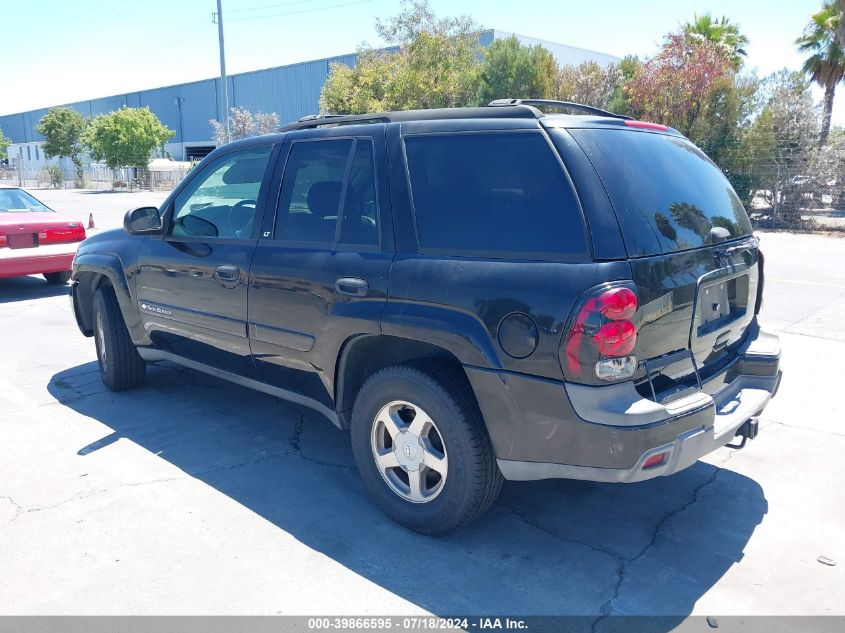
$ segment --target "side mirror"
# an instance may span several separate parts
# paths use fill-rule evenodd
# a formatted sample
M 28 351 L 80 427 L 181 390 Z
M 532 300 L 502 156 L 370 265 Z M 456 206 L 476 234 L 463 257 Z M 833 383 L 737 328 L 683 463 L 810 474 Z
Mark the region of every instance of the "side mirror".
M 129 234 L 138 235 L 144 235 L 157 234 L 161 233 L 163 226 L 162 218 L 157 208 L 153 207 L 137 207 L 128 211 L 124 218 L 124 228 Z

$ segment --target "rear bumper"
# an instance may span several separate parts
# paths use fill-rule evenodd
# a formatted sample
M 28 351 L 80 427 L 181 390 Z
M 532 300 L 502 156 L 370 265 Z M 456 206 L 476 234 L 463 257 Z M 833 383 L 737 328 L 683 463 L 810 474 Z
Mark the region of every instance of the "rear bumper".
M 478 382 L 483 390 L 479 399 L 503 475 L 510 480 L 565 478 L 607 482 L 635 482 L 675 473 L 691 465 L 701 457 L 730 442 L 743 424 L 759 415 L 776 392 L 781 378 L 778 337 L 762 332 L 754 322 L 735 362 L 722 372 L 707 379 L 702 390 L 664 405 L 642 396 L 631 382 L 599 387 L 593 387 L 499 375 L 499 384 L 503 383 L 516 411 L 509 424 L 500 418 L 505 397 L 497 404 L 485 400 L 484 396 L 492 393 L 493 385 L 468 369 L 468 373 L 478 394 Z M 644 468 L 648 458 L 665 453 L 659 465 Z
M 78 244 L 74 243 L 69 245 L 44 246 L 27 249 L 0 249 L 0 278 L 22 276 L 34 274 L 68 271 L 72 269 L 72 263 L 76 248 Z

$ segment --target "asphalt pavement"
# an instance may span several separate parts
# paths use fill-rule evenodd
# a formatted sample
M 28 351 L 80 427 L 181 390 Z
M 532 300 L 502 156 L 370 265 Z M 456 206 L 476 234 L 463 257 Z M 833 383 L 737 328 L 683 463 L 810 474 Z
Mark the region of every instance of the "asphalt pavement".
M 98 377 L 93 343 L 76 330 L 65 288 L 49 286 L 38 276 L 0 282 L 0 614 L 452 614 L 587 615 L 600 631 L 608 614 L 665 614 L 667 631 L 688 615 L 845 615 L 845 368 L 845 239 L 766 232 L 760 236 L 768 265 L 762 323 L 781 335 L 785 376 L 779 393 L 761 419 L 761 434 L 742 451 L 723 448 L 675 476 L 630 485 L 564 481 L 507 483 L 497 504 L 480 521 L 451 537 L 436 539 L 410 533 L 385 518 L 368 498 L 354 468 L 347 436 L 318 414 L 168 363 L 151 366 L 145 388 L 118 395 L 105 390 Z M 44 191 L 34 193 L 56 209 L 93 211 L 99 227 L 119 226 L 126 208 L 162 201 L 161 193 L 85 193 Z

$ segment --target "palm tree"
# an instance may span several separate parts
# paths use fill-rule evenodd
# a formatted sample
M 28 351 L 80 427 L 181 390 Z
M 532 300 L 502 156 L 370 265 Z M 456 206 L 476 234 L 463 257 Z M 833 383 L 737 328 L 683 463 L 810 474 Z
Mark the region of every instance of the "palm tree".
M 742 65 L 743 58 L 748 54 L 745 48 L 749 42 L 748 38 L 740 33 L 738 25 L 732 24 L 728 18 L 724 16 L 718 19 L 713 18 L 711 13 L 707 12 L 700 15 L 695 13 L 693 20 L 683 25 L 683 33 L 689 37 L 706 39 L 717 45 L 725 51 L 736 70 Z
M 822 10 L 813 15 L 802 36 L 795 41 L 800 52 L 809 54 L 804 63 L 803 70 L 814 81 L 824 88 L 823 115 L 819 143 L 823 146 L 827 140 L 830 128 L 833 103 L 836 85 L 845 77 L 845 54 L 836 39 L 840 21 L 840 14 L 834 0 L 827 0 L 824 4 Z

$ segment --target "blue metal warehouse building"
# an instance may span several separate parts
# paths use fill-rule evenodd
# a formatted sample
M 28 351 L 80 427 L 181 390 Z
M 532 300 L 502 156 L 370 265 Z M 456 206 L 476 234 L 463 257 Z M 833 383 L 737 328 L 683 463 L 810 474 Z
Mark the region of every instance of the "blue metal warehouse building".
M 177 133 L 164 149 L 179 161 L 204 155 L 214 147 L 209 119 L 223 120 L 220 78 L 216 78 L 65 104 L 87 116 L 110 112 L 123 106 L 148 107 L 166 125 Z M 332 63 L 356 64 L 357 54 L 351 54 L 231 75 L 228 78 L 229 106 L 242 106 L 253 112 L 277 112 L 284 123 L 318 111 L 320 94 Z M 37 169 L 43 166 L 44 158 L 39 144 L 43 139 L 34 129 L 49 108 L 0 116 L 0 128 L 13 143 L 8 154 L 13 163 L 19 156 L 25 169 Z M 610 55 L 523 36 L 516 36 L 526 45 L 541 44 L 550 50 L 561 64 L 578 64 L 592 59 L 602 65 L 620 60 Z M 495 40 L 510 37 L 512 33 L 487 29 L 480 34 L 481 43 L 487 47 Z

